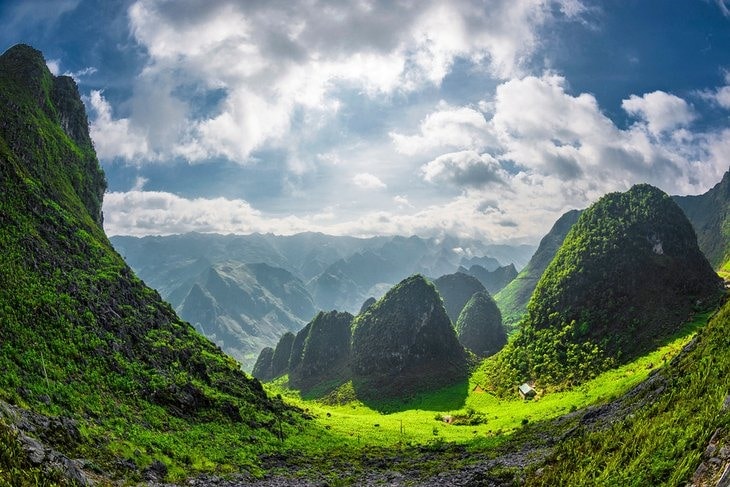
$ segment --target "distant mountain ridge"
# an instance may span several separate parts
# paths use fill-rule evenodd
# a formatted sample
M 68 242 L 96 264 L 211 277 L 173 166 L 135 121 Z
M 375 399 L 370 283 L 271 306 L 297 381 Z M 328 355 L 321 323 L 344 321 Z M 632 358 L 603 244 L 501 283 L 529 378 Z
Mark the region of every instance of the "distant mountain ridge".
M 680 206 L 692 224 L 697 235 L 698 245 L 714 268 L 718 269 L 730 260 L 730 170 L 724 174 L 722 180 L 704 194 L 693 196 L 673 196 L 674 201 Z
M 378 237 L 366 238 L 338 237 L 315 233 L 280 236 L 270 234 L 222 235 L 193 233 L 163 237 L 112 237 L 111 241 L 126 260 L 147 283 L 158 290 L 184 318 L 240 361 L 248 371 L 253 367 L 257 354 L 263 347 L 275 347 L 279 336 L 288 331 L 296 332 L 320 310 L 336 309 L 356 313 L 367 298 L 381 296 L 396 283 L 415 273 L 433 276 L 454 272 L 460 265 L 480 262 L 496 269 L 500 261 L 485 255 L 492 249 L 504 257 L 512 247 L 516 263 L 522 260 L 531 247 L 495 245 L 449 237 L 440 239 L 413 237 Z

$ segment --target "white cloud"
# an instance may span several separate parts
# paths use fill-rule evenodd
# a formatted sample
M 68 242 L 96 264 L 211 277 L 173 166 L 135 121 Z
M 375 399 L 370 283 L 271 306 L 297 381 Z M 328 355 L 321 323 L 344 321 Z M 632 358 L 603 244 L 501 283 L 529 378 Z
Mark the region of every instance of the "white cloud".
M 393 198 L 394 203 L 400 208 L 414 208 L 414 206 L 412 205 L 407 197 L 403 195 L 395 195 Z
M 451 208 L 460 220 L 471 222 L 491 239 L 511 239 L 528 236 L 539 237 L 565 210 L 587 206 L 609 191 L 625 190 L 638 182 L 649 182 L 672 194 L 695 194 L 705 190 L 721 179 L 730 159 L 730 140 L 724 132 L 695 133 L 681 127 L 692 120 L 691 108 L 682 100 L 671 95 L 649 95 L 629 97 L 629 107 L 641 114 L 643 121 L 624 129 L 617 127 L 601 110 L 594 96 L 584 93 L 575 95 L 568 93 L 565 78 L 549 73 L 539 77 L 529 76 L 504 82 L 497 87 L 493 101 L 488 102 L 489 110 L 482 129 L 485 133 L 463 141 L 463 150 L 447 152 L 445 143 L 438 155 L 422 165 L 420 174 L 426 182 L 447 183 L 462 189 L 462 194 L 442 208 Z M 422 224 L 464 232 L 455 222 L 448 226 L 441 211 L 433 209 L 421 214 Z M 438 115 L 443 111 L 441 106 L 419 124 L 419 131 Z M 651 129 L 658 130 L 664 135 L 659 139 Z M 395 146 L 403 141 L 393 138 Z M 449 107 L 450 112 L 458 112 L 457 108 Z M 483 140 L 490 140 L 485 150 Z
M 637 117 L 646 122 L 649 131 L 656 136 L 679 127 L 688 126 L 696 117 L 690 105 L 683 99 L 671 94 L 661 91 L 655 91 L 639 97 L 634 95 L 622 101 L 622 108 L 630 115 Z
M 97 154 L 101 159 L 111 159 L 121 157 L 130 160 L 140 157 L 149 156 L 149 147 L 145 137 L 135 132 L 130 123 L 129 119 L 124 118 L 118 119 L 113 119 L 111 106 L 105 99 L 101 91 L 93 90 L 90 95 L 89 102 L 96 119 L 90 127 L 90 134 L 94 143 Z
M 54 76 L 58 76 L 60 72 L 60 60 L 56 59 L 48 59 L 50 60 L 46 60 L 46 64 L 49 70 Z
M 719 88 L 715 94 L 715 99 L 719 105 L 726 109 L 730 109 L 730 86 L 724 86 Z
M 383 189 L 387 187 L 378 177 L 372 174 L 368 173 L 357 173 L 352 179 L 353 183 L 357 186 L 363 189 Z
M 435 148 L 449 147 L 454 148 L 474 148 L 483 147 L 491 141 L 486 120 L 482 113 L 470 107 L 451 107 L 442 103 L 439 109 L 426 116 L 420 124 L 418 135 L 404 135 L 393 131 L 389 134 L 398 152 L 408 155 L 427 153 Z
M 142 191 L 147 182 L 149 181 L 148 178 L 142 177 L 143 176 L 138 176 L 135 180 L 135 182 L 132 188 L 132 191 Z
M 145 155 L 151 159 L 181 156 L 192 161 L 220 157 L 246 164 L 254 150 L 283 143 L 297 111 L 331 114 L 339 110 L 338 88 L 354 89 L 370 97 L 390 96 L 440 85 L 458 57 L 487 67 L 493 75 L 503 78 L 519 73 L 538 45 L 535 31 L 556 15 L 575 16 L 581 11 L 577 0 L 492 0 L 487 6 L 478 0 L 432 1 L 411 3 L 349 2 L 335 3 L 316 0 L 306 5 L 283 2 L 239 2 L 224 0 L 203 3 L 138 0 L 128 9 L 131 35 L 150 54 L 149 63 L 137 79 L 140 86 L 152 82 L 156 96 L 148 96 L 149 88 L 136 88 L 128 124 L 139 133 L 164 129 L 164 144 L 150 134 Z M 219 90 L 224 97 L 211 113 L 193 115 L 192 100 L 180 90 L 192 86 L 197 93 Z M 131 152 L 124 150 L 110 155 L 129 158 Z M 168 108 L 174 104 L 183 104 L 172 111 Z
M 489 154 L 480 154 L 472 150 L 444 154 L 424 165 L 421 170 L 425 180 L 431 182 L 445 182 L 452 183 L 458 186 L 470 188 L 481 188 L 493 183 L 504 183 L 504 172 L 497 161 Z
M 296 217 L 277 218 L 273 217 L 263 217 L 261 213 L 250 206 L 246 201 L 221 198 L 206 199 L 202 198 L 188 199 L 166 192 L 132 190 L 128 192 L 115 192 L 107 193 L 104 200 L 105 230 L 110 235 L 167 235 L 194 231 L 201 232 L 231 233 L 274 232 L 284 234 L 306 231 L 308 222 Z

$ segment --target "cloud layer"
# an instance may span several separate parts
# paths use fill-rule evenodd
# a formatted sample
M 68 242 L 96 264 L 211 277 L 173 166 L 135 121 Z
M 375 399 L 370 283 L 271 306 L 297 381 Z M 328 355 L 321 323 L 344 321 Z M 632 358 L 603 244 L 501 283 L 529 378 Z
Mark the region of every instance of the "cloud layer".
M 588 31 L 599 28 L 587 20 L 597 9 L 577 0 L 469 0 L 409 2 L 315 0 L 303 6 L 281 1 L 257 2 L 136 0 L 127 11 L 131 36 L 146 56 L 127 100 L 113 104 L 101 89 L 90 92 L 87 100 L 92 116 L 91 130 L 98 154 L 105 163 L 134 166 L 139 172 L 134 183 L 107 195 L 104 207 L 107 232 L 114 234 L 168 234 L 194 230 L 226 233 L 319 231 L 350 235 L 399 234 L 439 235 L 449 233 L 495 241 L 537 241 L 563 211 L 587 206 L 608 191 L 625 190 L 637 182 L 650 182 L 671 193 L 700 193 L 722 178 L 730 159 L 730 124 L 703 124 L 703 105 L 719 112 L 730 108 L 730 80 L 677 93 L 667 88 L 621 94 L 615 107 L 604 107 L 590 90 L 575 90 L 547 55 L 544 32 L 572 22 Z M 236 197 L 198 197 L 167 191 L 145 191 L 146 168 L 156 164 L 215 164 L 222 161 L 244 168 L 268 168 L 242 174 L 276 178 L 276 205 L 239 192 Z

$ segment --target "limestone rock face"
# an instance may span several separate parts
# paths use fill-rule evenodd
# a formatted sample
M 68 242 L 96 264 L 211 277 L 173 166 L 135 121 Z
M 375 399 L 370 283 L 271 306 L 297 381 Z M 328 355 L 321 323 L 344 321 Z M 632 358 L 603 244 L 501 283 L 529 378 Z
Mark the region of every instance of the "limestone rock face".
M 272 372 L 272 362 L 274 351 L 271 347 L 265 347 L 260 353 L 254 366 L 252 373 L 253 377 L 265 382 L 271 380 L 274 376 Z
M 394 287 L 380 300 L 355 319 L 353 326 L 351 367 L 357 383 L 361 383 L 365 389 L 385 395 L 402 394 L 404 390 L 419 390 L 439 387 L 464 378 L 467 370 L 465 353 L 459 342 L 436 289 L 419 274 L 406 279 Z
M 351 314 L 344 312 L 333 311 L 326 313 L 320 312 L 309 325 L 309 328 L 298 367 L 290 370 L 289 381 L 291 386 L 305 388 L 333 377 L 344 376 L 349 363 L 350 353 L 350 328 L 353 318 Z
M 460 314 L 455 326 L 459 342 L 478 356 L 485 357 L 492 355 L 500 350 L 507 343 L 507 335 L 502 323 L 501 314 L 494 301 L 485 291 L 473 295 Z

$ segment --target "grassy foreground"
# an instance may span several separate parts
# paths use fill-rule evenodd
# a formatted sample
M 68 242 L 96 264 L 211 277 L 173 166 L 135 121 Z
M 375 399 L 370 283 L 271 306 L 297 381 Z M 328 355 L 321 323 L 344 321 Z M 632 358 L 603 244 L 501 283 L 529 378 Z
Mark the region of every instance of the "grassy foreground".
M 351 383 L 347 383 L 320 399 L 306 399 L 298 392 L 287 388 L 287 376 L 282 377 L 265 386 L 272 395 L 279 394 L 289 403 L 304 409 L 328 434 L 328 441 L 338 438 L 336 447 L 349 446 L 372 446 L 394 448 L 412 445 L 427 445 L 448 442 L 463 444 L 476 448 L 484 448 L 497 445 L 525 424 L 548 420 L 590 405 L 599 404 L 616 398 L 647 378 L 651 371 L 669 362 L 689 341 L 697 330 L 707 323 L 710 312 L 698 316 L 679 333 L 658 349 L 616 369 L 605 372 L 596 378 L 568 391 L 550 393 L 529 401 L 513 398 L 500 398 L 482 389 L 485 379 L 483 367 L 475 371 L 466 382 L 448 387 L 432 393 L 415 396 L 403 401 L 365 404 L 355 398 Z M 451 417 L 451 425 L 444 420 Z M 287 441 L 300 441 L 294 438 Z

